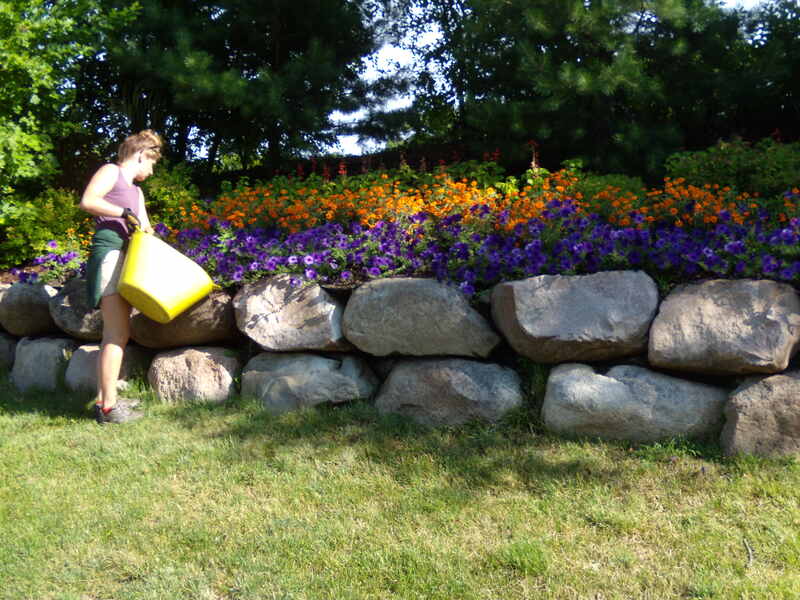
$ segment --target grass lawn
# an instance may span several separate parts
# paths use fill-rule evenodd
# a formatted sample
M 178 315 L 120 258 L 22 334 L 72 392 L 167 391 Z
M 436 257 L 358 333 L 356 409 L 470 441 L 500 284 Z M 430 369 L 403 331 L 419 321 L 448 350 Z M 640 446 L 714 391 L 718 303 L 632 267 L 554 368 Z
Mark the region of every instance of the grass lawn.
M 678 443 L 632 447 L 588 440 L 570 441 L 551 437 L 528 425 L 524 414 L 499 426 L 471 426 L 453 430 L 427 430 L 401 419 L 382 417 L 368 404 L 310 410 L 278 417 L 266 416 L 255 403 L 239 400 L 228 405 L 171 407 L 149 400 L 145 419 L 131 425 L 100 428 L 83 411 L 84 399 L 64 393 L 18 395 L 3 376 L 0 380 L 0 599 L 334 599 L 365 598 L 471 599 L 790 598 L 800 598 L 800 462 L 751 459 L 724 460 L 715 447 Z

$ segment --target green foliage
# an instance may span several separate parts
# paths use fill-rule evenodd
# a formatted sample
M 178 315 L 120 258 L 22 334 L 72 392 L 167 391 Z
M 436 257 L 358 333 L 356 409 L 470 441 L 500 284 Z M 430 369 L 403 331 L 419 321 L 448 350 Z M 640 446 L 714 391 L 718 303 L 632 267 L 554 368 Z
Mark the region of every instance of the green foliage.
M 32 259 L 47 252 L 47 243 L 53 240 L 77 240 L 81 234 L 87 234 L 91 226 L 86 214 L 77 208 L 78 197 L 76 192 L 72 190 L 48 188 L 33 200 L 28 200 L 18 197 L 11 197 L 0 204 L 0 269 L 23 265 Z
M 503 167 L 492 161 L 483 161 L 469 160 L 452 164 L 440 169 L 447 173 L 452 179 L 457 180 L 466 179 L 470 181 L 476 181 L 479 187 L 483 188 L 497 185 L 498 183 L 503 181 L 504 171 Z
M 180 160 L 188 159 L 203 145 L 208 151 L 208 162 L 213 168 L 218 156 L 235 155 L 244 169 L 264 162 L 278 168 L 282 159 L 303 152 L 314 151 L 336 140 L 330 115 L 336 110 L 349 112 L 368 102 L 367 91 L 371 86 L 359 80 L 363 58 L 377 48 L 376 29 L 367 26 L 367 10 L 373 2 L 319 2 L 311 0 L 276 0 L 266 5 L 238 0 L 218 2 L 167 2 L 163 0 L 140 0 L 141 12 L 134 24 L 110 36 L 105 52 L 84 63 L 80 79 L 86 82 L 84 96 L 110 113 L 122 114 L 132 130 L 150 126 L 166 136 L 171 154 Z M 120 0 L 111 3 L 122 7 L 128 4 Z
M 721 142 L 705 150 L 689 152 L 682 152 L 671 155 L 666 162 L 667 173 L 672 177 L 681 177 L 691 184 L 701 186 L 708 183 L 730 186 L 740 192 L 760 195 L 765 197 L 779 195 L 793 187 L 800 185 L 800 142 L 790 143 L 780 143 L 771 138 L 765 138 L 754 144 L 738 139 L 727 142 Z
M 423 112 L 418 119 L 421 129 L 428 123 L 423 110 L 447 101 L 453 108 L 451 119 L 438 130 L 438 137 L 468 144 L 502 148 L 505 155 L 518 153 L 534 138 L 545 148 L 548 165 L 580 153 L 595 169 L 615 157 L 642 157 L 641 147 L 629 148 L 614 137 L 630 122 L 630 110 L 657 106 L 660 87 L 636 49 L 640 28 L 631 36 L 631 22 L 637 20 L 679 18 L 689 22 L 687 6 L 664 0 L 644 4 L 624 1 L 586 3 L 581 0 L 558 2 L 515 0 L 499 3 L 488 0 L 426 0 L 411 20 L 410 29 L 416 31 L 434 26 L 443 33 L 436 42 L 418 50 L 420 73 L 418 84 L 422 97 L 413 110 Z
M 126 6 L 117 11 L 107 9 L 101 0 L 2 0 L 0 4 L 0 195 L 9 195 L 19 180 L 33 178 L 48 178 L 57 171 L 57 159 L 54 149 L 54 138 L 64 135 L 80 127 L 65 117 L 65 107 L 73 100 L 76 90 L 71 81 L 80 58 L 99 46 L 105 33 L 132 17 L 134 7 Z
M 233 171 L 242 170 L 244 167 L 241 156 L 232 152 L 228 152 L 218 156 L 216 160 L 212 165 L 212 171 L 215 173 L 223 173 Z
M 699 149 L 736 134 L 758 139 L 778 129 L 788 139 L 798 138 L 798 28 L 800 9 L 796 0 L 773 0 L 752 11 L 723 9 L 718 2 L 687 0 L 610 0 L 605 2 L 525 0 L 415 0 L 407 18 L 407 46 L 415 54 L 416 96 L 414 104 L 403 113 L 406 130 L 416 132 L 408 141 L 455 143 L 476 153 L 497 146 L 516 168 L 523 148 L 533 139 L 541 146 L 543 164 L 551 168 L 569 156 L 582 156 L 588 169 L 643 176 L 651 183 L 661 179 L 665 157 L 682 148 Z M 436 40 L 420 44 L 416 32 L 434 29 L 442 33 Z
M 552 366 L 534 362 L 522 356 L 517 356 L 516 370 L 521 374 L 523 381 L 523 388 L 527 397 L 529 402 L 538 409 L 543 402 L 546 391 L 546 383 Z
M 87 259 L 87 252 L 76 239 L 71 238 L 64 242 L 53 240 L 47 243 L 48 253 L 37 257 L 33 261 L 43 269 L 38 273 L 37 280 L 47 283 L 54 283 L 61 285 L 77 273 L 82 265 Z
M 748 39 L 748 49 L 751 59 L 749 64 L 731 79 L 738 88 L 740 103 L 729 116 L 730 120 L 739 125 L 732 133 L 737 133 L 749 139 L 756 139 L 777 133 L 789 140 L 800 140 L 800 76 L 800 2 L 796 0 L 772 0 L 759 3 L 755 10 L 746 16 L 743 23 Z
M 199 190 L 192 182 L 192 175 L 191 168 L 185 163 L 171 164 L 166 160 L 159 163 L 151 176 L 146 179 L 141 185 L 146 201 L 149 219 L 153 224 L 161 222 L 172 228 L 185 221 L 185 216 L 181 217 L 181 209 L 186 212 L 190 211 L 192 206 L 199 199 Z
M 6 201 L 0 210 L 0 219 L 5 223 L 0 240 L 0 268 L 7 268 L 24 264 L 30 259 L 44 251 L 45 243 L 52 238 L 37 224 L 37 213 L 33 203 L 24 201 L 19 202 L 11 199 Z
M 640 178 L 621 174 L 608 174 L 586 173 L 581 175 L 577 182 L 574 185 L 574 191 L 581 194 L 583 198 L 588 199 L 592 198 L 609 187 L 618 190 L 618 194 L 622 194 L 641 195 L 646 186 Z
M 675 438 L 662 442 L 655 442 L 639 446 L 635 451 L 635 456 L 650 462 L 670 462 L 679 459 L 685 459 L 696 458 L 702 456 L 720 458 L 721 454 L 718 447 L 682 438 Z
M 46 178 L 55 172 L 56 163 L 52 151 L 52 144 L 48 136 L 36 132 L 37 126 L 37 120 L 30 116 L 24 117 L 15 122 L 7 122 L 0 114 L 0 197 L 13 193 L 13 184 L 20 179 L 27 179 L 37 177 Z
M 352 188 L 373 183 L 383 174 L 387 175 L 391 180 L 396 180 L 403 186 L 415 187 L 434 184 L 438 175 L 445 174 L 455 181 L 474 181 L 481 188 L 503 185 L 508 186 L 509 181 L 516 182 L 515 178 L 504 179 L 505 169 L 494 161 L 467 160 L 438 166 L 430 171 L 416 170 L 404 162 L 396 169 L 385 171 L 375 171 L 361 175 L 346 177 L 346 184 Z

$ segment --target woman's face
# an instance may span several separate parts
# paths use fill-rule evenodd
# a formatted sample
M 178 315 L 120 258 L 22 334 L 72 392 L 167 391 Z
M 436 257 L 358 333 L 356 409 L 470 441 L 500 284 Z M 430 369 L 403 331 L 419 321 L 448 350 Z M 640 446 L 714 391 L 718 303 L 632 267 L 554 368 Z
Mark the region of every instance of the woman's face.
M 157 160 L 147 158 L 141 155 L 141 159 L 138 165 L 138 169 L 134 177 L 135 181 L 143 181 L 153 173 L 153 168 Z

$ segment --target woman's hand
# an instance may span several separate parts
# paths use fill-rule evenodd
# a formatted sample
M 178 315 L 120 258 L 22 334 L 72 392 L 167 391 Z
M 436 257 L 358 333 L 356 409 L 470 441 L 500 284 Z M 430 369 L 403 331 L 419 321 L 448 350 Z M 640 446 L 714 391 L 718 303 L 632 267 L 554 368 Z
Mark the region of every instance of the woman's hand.
M 126 220 L 129 226 L 134 227 L 132 228 L 142 229 L 142 224 L 140 220 L 132 210 L 126 207 L 120 216 Z

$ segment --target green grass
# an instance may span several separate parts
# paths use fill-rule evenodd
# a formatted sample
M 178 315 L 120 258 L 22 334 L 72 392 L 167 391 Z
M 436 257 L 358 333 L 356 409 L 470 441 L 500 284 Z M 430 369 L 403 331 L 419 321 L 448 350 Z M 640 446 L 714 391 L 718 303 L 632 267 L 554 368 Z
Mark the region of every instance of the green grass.
M 455 430 L 427 430 L 401 419 L 382 417 L 368 404 L 310 410 L 277 417 L 267 416 L 253 403 L 240 400 L 224 406 L 168 407 L 149 400 L 145 419 L 131 425 L 100 428 L 88 419 L 83 399 L 67 394 L 19 395 L 0 378 L 0 599 L 338 599 L 363 598 L 466 599 L 797 598 L 800 588 L 800 464 L 792 460 L 722 459 L 716 448 L 680 443 L 640 446 L 556 439 L 541 433 L 518 416 L 497 427 L 472 425 Z

